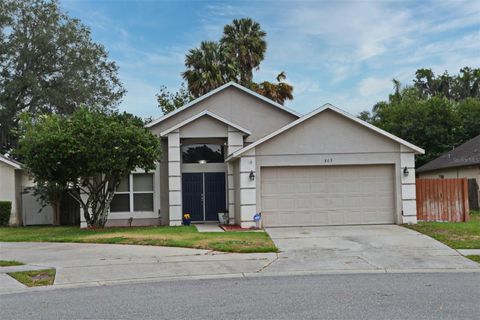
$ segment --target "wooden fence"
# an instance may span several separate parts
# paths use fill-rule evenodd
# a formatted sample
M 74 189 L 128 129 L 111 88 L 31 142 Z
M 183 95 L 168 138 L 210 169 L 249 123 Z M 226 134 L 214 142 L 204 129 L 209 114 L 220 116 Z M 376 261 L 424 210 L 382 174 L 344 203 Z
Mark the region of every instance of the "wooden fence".
M 461 179 L 416 179 L 416 191 L 417 213 L 417 219 L 423 221 L 440 221 L 461 222 L 468 221 L 469 215 L 468 182 L 466 178 Z

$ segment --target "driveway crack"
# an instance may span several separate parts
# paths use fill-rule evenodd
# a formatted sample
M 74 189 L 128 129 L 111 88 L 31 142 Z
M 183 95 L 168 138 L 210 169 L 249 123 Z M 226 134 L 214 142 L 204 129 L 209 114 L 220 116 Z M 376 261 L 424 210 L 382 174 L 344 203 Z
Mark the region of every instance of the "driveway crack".
M 259 273 L 263 271 L 269 267 L 275 262 L 278 261 L 279 257 L 279 253 L 276 253 L 276 257 L 271 261 L 269 262 L 258 270 L 258 271 L 255 272 L 258 273 Z

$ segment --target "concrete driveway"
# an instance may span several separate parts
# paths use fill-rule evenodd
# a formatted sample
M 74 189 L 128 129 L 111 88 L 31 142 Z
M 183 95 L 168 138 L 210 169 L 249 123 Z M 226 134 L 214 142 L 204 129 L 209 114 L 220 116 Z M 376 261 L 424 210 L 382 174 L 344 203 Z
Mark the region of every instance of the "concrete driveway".
M 350 272 L 363 272 L 379 271 L 392 272 L 432 270 L 433 271 L 448 270 L 479 271 L 480 265 L 462 256 L 455 250 L 429 237 L 412 230 L 397 225 L 375 225 L 373 226 L 339 226 L 315 227 L 269 228 L 267 231 L 281 252 L 278 259 L 268 267 L 267 272 L 307 272 L 314 271 L 337 272 L 341 271 Z

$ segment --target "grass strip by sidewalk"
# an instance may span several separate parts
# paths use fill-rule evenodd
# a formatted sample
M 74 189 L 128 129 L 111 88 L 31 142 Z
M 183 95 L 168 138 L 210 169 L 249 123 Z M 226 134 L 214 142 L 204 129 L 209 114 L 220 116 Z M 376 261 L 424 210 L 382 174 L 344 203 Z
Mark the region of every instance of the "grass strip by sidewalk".
M 480 255 L 467 255 L 466 257 L 476 262 L 480 263 Z
M 8 273 L 8 275 L 20 282 L 29 287 L 53 285 L 55 278 L 56 273 L 55 269 L 47 269 L 43 270 L 25 271 L 18 272 L 14 272 Z
M 121 228 L 89 229 L 81 229 L 77 227 L 66 227 L 37 226 L 33 227 L 0 227 L 0 241 L 9 242 L 66 242 L 89 243 L 118 244 L 146 245 L 193 248 L 229 252 L 249 253 L 260 252 L 278 252 L 276 247 L 266 232 L 234 232 L 202 233 L 198 232 L 195 226 L 188 226 L 170 227 L 166 226 Z
M 12 260 L 0 260 L 0 267 L 2 267 L 17 266 L 24 265 L 24 263 L 18 261 Z
M 456 223 L 450 222 L 420 222 L 416 225 L 405 225 L 406 227 L 417 231 L 427 235 L 455 249 L 480 249 L 480 212 L 476 211 L 471 213 L 469 222 L 460 222 Z

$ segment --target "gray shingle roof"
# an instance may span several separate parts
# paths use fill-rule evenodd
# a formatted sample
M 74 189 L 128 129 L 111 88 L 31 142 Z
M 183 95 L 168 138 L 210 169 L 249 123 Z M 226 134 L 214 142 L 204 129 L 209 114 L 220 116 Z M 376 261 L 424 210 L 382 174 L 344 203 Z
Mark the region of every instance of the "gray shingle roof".
M 419 173 L 447 168 L 475 165 L 480 165 L 480 134 L 474 138 L 468 141 L 454 149 L 445 153 L 437 158 L 427 163 L 415 171 Z

